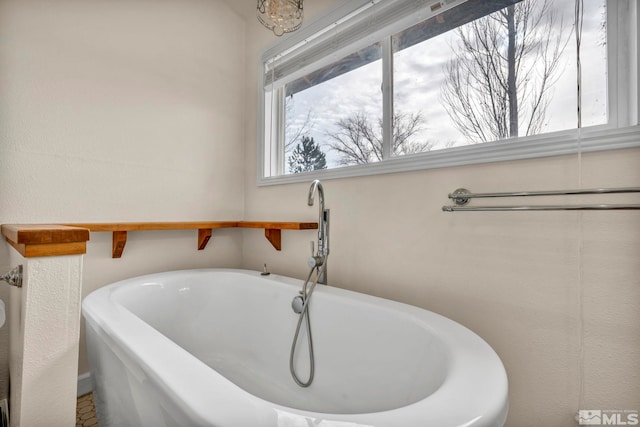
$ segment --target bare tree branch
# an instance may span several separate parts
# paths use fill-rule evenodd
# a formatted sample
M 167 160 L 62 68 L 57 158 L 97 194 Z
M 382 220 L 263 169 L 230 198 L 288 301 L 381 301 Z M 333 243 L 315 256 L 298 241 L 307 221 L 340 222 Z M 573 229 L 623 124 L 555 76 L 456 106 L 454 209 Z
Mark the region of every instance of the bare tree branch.
M 543 126 L 553 87 L 562 72 L 560 58 L 570 38 L 564 37 L 563 22 L 559 20 L 550 0 L 523 0 L 523 1 L 457 29 L 458 43 L 452 47 L 454 55 L 445 67 L 446 76 L 441 91 L 441 100 L 455 127 L 471 142 L 485 142 L 518 136 L 522 134 L 531 135 L 540 132 Z
M 297 143 L 301 142 L 301 138 L 305 135 L 308 135 L 315 125 L 315 116 L 312 110 L 310 108 L 302 122 L 302 124 L 297 125 L 285 119 L 285 152 L 290 151 Z M 287 118 L 292 117 L 295 104 L 293 97 L 288 97 L 285 103 L 285 107 L 286 111 L 285 116 Z
M 347 118 L 339 120 L 336 124 L 338 130 L 326 134 L 332 141 L 329 145 L 331 149 L 339 153 L 340 157 L 338 163 L 342 165 L 350 165 L 365 164 L 382 160 L 383 154 L 382 120 L 378 120 L 376 128 L 364 113 L 357 113 Z M 430 150 L 433 144 L 428 142 L 416 141 L 413 137 L 423 129 L 424 120 L 421 114 L 407 114 L 395 113 L 392 121 L 393 131 L 393 138 L 391 142 L 391 147 L 393 155 L 403 155 L 419 153 Z

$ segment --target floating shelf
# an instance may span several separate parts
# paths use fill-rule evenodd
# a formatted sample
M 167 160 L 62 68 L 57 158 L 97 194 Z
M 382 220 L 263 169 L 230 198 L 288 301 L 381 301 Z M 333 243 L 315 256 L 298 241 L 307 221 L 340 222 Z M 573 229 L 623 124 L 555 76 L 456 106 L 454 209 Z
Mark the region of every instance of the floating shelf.
M 25 257 L 54 256 L 77 254 L 84 254 L 86 250 L 86 243 L 89 239 L 89 232 L 112 232 L 112 258 L 121 258 L 127 241 L 127 232 L 132 231 L 151 231 L 191 229 L 198 230 L 197 243 L 197 250 L 204 250 L 213 234 L 213 229 L 228 228 L 261 228 L 265 230 L 265 236 L 275 249 L 280 251 L 282 247 L 281 240 L 281 230 L 302 230 L 317 229 L 317 222 L 268 222 L 246 221 L 213 221 L 209 222 L 141 222 L 119 223 L 84 223 L 55 225 L 41 224 L 3 224 L 1 230 L 7 241 Z
M 239 221 L 214 221 L 210 222 L 142 222 L 120 223 L 90 223 L 64 224 L 68 226 L 85 228 L 92 232 L 112 232 L 112 258 L 120 258 L 126 245 L 128 231 L 148 231 L 194 229 L 198 230 L 197 249 L 201 250 L 205 249 L 215 229 L 226 228 L 263 228 L 267 239 L 277 251 L 281 251 L 281 229 L 294 230 L 317 229 L 318 225 L 314 222 L 261 222 Z

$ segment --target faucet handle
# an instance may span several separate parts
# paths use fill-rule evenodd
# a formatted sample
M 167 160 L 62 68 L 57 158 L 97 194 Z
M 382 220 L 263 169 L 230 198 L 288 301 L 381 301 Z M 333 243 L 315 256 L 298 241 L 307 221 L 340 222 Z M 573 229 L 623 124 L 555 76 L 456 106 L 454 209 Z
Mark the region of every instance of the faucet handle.
M 314 268 L 321 266 L 324 262 L 324 257 L 319 254 L 320 253 L 316 254 L 313 252 L 315 252 L 314 241 L 311 241 L 310 244 L 311 252 L 311 256 L 308 260 L 308 263 L 309 267 Z

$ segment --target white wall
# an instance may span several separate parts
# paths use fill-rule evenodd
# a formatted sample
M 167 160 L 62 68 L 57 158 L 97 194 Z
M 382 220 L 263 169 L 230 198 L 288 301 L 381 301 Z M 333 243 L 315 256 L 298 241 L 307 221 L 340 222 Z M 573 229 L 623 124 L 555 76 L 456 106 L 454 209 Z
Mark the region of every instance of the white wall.
M 578 409 L 640 409 L 640 309 L 640 214 L 636 212 L 553 212 L 443 213 L 440 208 L 449 202 L 446 195 L 460 186 L 478 192 L 629 186 L 637 186 L 640 181 L 640 149 L 512 162 L 324 181 L 326 204 L 331 210 L 331 254 L 329 258 L 329 282 L 333 285 L 416 305 L 450 317 L 475 331 L 495 349 L 504 362 L 509 377 L 511 407 L 508 426 L 576 426 L 573 417 Z M 247 109 L 248 125 L 246 142 L 245 219 L 316 220 L 318 208 L 306 206 L 308 183 L 256 188 L 256 76 L 258 54 L 268 41 L 259 25 L 247 26 Z M 283 253 L 271 252 L 257 232 L 245 231 L 243 247 L 243 266 L 257 270 L 266 261 L 273 272 L 303 278 L 307 273 L 308 242 L 315 233 L 283 232 Z M 307 17 L 334 3 L 330 1 L 305 2 Z M 628 195 L 609 199 L 626 203 Z M 574 201 L 553 199 L 553 204 Z
M 244 134 L 244 21 L 219 0 L 128 0 L 124 3 L 105 0 L 76 1 L 0 0 L 0 223 L 24 223 L 223 220 L 241 218 L 243 210 L 243 147 L 240 143 Z M 205 251 L 198 251 L 196 230 L 165 232 L 131 232 L 122 259 L 111 259 L 111 234 L 93 232 L 84 261 L 84 295 L 100 286 L 128 276 L 180 268 L 240 265 L 241 237 L 236 230 L 216 231 Z M 0 333 L 0 398 L 6 396 L 7 336 Z M 0 271 L 9 270 L 9 245 L 0 245 Z M 79 372 L 88 371 L 82 350 Z

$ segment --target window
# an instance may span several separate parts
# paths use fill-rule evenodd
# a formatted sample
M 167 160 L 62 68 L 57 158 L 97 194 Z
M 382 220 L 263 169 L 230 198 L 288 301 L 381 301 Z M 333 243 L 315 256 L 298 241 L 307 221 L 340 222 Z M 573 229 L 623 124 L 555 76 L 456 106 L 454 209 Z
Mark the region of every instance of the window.
M 427 4 L 413 0 L 351 1 L 265 52 L 262 57 L 259 143 L 261 156 L 259 183 L 264 184 L 308 180 L 310 176 L 339 177 L 564 154 L 576 152 L 638 146 L 638 108 L 637 3 L 633 0 L 554 1 L 548 0 L 448 0 Z

